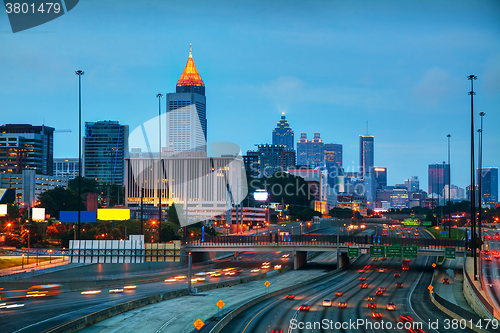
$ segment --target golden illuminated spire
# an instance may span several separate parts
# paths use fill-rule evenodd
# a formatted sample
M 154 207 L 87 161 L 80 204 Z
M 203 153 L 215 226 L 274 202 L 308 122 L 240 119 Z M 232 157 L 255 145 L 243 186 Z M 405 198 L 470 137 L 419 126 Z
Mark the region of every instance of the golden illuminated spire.
M 190 43 L 190 49 L 188 61 L 177 83 L 177 86 L 205 86 L 196 68 L 192 55 L 192 46 Z

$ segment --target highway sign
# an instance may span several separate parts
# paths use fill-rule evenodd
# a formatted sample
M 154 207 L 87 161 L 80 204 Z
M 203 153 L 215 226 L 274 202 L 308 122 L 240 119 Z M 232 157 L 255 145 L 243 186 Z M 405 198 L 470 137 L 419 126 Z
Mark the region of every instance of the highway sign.
M 220 299 L 216 304 L 219 309 L 221 309 L 225 306 L 225 302 Z
M 367 249 L 362 248 L 361 250 L 361 254 L 367 254 L 368 253 Z
M 370 246 L 370 257 L 385 257 L 385 246 L 372 246 L 374 245 Z
M 432 266 L 434 268 L 437 266 L 436 263 L 433 263 Z
M 267 281 L 264 283 L 266 287 L 269 287 L 271 283 L 268 281 Z
M 430 286 L 429 284 L 428 289 L 430 292 L 431 293 L 433 293 L 433 288 L 434 288 L 431 284 Z
M 193 323 L 193 324 L 198 331 L 204 326 L 204 322 L 199 318 L 194 322 Z
M 417 258 L 418 256 L 418 246 L 414 245 L 410 245 L 412 246 L 403 246 L 402 249 L 402 256 L 406 258 Z
M 426 226 L 432 226 L 432 221 L 423 221 L 423 225 Z
M 349 247 L 348 250 L 348 257 L 358 257 L 359 255 L 359 248 Z
M 455 254 L 456 248 L 454 247 L 445 247 L 445 258 L 448 259 L 454 259 L 456 258 Z
M 393 245 L 391 246 L 387 246 L 386 249 L 386 256 L 389 258 L 401 258 L 402 256 L 402 249 L 401 245 Z

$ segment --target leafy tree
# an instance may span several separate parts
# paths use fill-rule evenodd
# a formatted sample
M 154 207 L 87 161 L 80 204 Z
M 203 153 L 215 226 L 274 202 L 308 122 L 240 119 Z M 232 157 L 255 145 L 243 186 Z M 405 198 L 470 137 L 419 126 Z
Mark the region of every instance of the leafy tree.
M 99 193 L 99 186 L 98 182 L 94 179 L 89 178 L 81 177 L 81 194 L 89 192 L 94 193 Z M 78 176 L 68 182 L 68 187 L 75 192 L 78 193 L 78 187 L 79 183 L 78 182 L 79 176 Z
M 333 218 L 345 219 L 349 219 L 353 217 L 353 212 L 351 209 L 345 208 L 341 208 L 335 207 L 329 211 L 329 216 Z
M 321 213 L 314 210 L 310 208 L 306 208 L 306 209 L 301 210 L 294 215 L 294 218 L 302 221 L 306 221 L 310 220 L 315 216 L 321 216 Z
M 73 190 L 69 189 L 65 189 L 61 187 L 56 187 L 55 189 L 43 192 L 37 197 L 40 202 L 40 206 L 46 208 L 46 213 L 51 215 L 53 217 L 59 218 L 59 214 L 61 210 L 66 211 L 73 210 L 78 210 L 78 204 L 79 202 L 77 194 Z M 80 206 L 82 201 L 80 198 Z
M 177 226 L 180 226 L 180 224 L 178 216 L 175 208 L 174 205 L 171 205 L 168 209 L 167 211 L 168 221 Z

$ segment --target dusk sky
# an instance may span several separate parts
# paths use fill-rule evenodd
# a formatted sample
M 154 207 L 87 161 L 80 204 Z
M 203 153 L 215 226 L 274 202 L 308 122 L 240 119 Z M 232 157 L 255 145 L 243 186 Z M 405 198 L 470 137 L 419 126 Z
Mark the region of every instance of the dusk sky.
M 237 143 L 244 152 L 260 143 L 271 143 L 271 133 L 283 111 L 295 133 L 295 143 L 304 131 L 311 139 L 314 132 L 320 132 L 324 143 L 343 143 L 345 171 L 352 171 L 359 163 L 359 135 L 368 133 L 375 136 L 375 165 L 388 167 L 388 184 L 402 183 L 412 176 L 419 176 L 421 189 L 427 190 L 427 166 L 447 160 L 447 133 L 452 135 L 452 183 L 465 187 L 470 183 L 470 85 L 467 75 L 476 74 L 474 107 L 475 115 L 484 110 L 484 166 L 500 166 L 500 0 L 400 1 L 169 1 L 85 0 L 62 17 L 37 27 L 13 34 L 6 13 L 0 14 L 0 79 L 1 123 L 28 123 L 72 130 L 72 133 L 55 133 L 55 157 L 78 157 L 78 78 L 74 70 L 84 70 L 82 115 L 83 121 L 118 120 L 134 129 L 158 114 L 157 93 L 175 92 L 175 85 L 188 59 L 189 43 L 193 44 L 193 58 L 206 87 L 208 130 L 208 141 L 225 141 Z

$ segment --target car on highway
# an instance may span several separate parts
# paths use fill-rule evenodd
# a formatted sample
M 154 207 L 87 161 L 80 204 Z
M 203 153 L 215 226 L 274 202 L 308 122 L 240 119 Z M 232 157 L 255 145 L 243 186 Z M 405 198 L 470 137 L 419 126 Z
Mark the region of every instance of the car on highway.
M 492 261 L 492 260 L 491 256 L 485 256 L 484 259 L 486 261 Z
M 413 322 L 413 318 L 409 316 L 401 315 L 399 317 L 399 321 L 403 323 L 410 322 L 410 323 Z
M 271 330 L 271 333 L 283 333 L 283 329 L 279 328 L 275 328 Z
M 359 279 L 360 281 L 364 281 L 368 278 L 366 277 L 360 277 Z
M 331 299 L 324 299 L 322 303 L 322 306 L 326 307 L 330 307 L 332 306 L 332 302 Z
M 397 283 L 395 284 L 396 288 L 403 288 L 403 283 Z
M 386 291 L 386 288 L 385 287 L 381 287 L 378 289 L 384 292 Z
M 373 301 L 371 302 L 375 301 L 375 297 L 373 296 L 368 296 L 367 301 Z
M 381 260 L 387 260 L 387 257 L 382 257 Z
M 386 304 L 386 310 L 390 311 L 394 311 L 396 308 L 396 307 L 393 302 L 390 302 Z
M 418 328 L 413 328 L 411 327 L 408 329 L 410 333 L 425 333 L 422 329 Z
M 347 308 L 347 302 L 339 302 L 338 304 L 338 308 Z
M 368 304 L 368 308 L 371 309 L 376 309 L 377 307 L 376 303 L 370 302 Z
M 378 312 L 372 312 L 372 318 L 375 319 L 381 319 L 382 317 L 382 313 Z
M 299 311 L 309 311 L 310 307 L 308 306 L 310 305 L 304 304 L 299 307 Z
M 253 269 L 249 272 L 253 273 L 256 273 L 260 271 L 260 269 L 256 268 L 254 269 Z
M 385 272 L 385 269 L 383 268 L 381 268 L 377 271 L 381 272 Z
M 373 262 L 377 262 L 378 260 L 378 258 L 373 258 L 372 260 Z
M 364 273 L 364 269 L 360 269 L 359 268 L 358 273 Z
M 401 274 L 399 273 L 395 273 L 394 276 L 396 278 L 400 278 L 401 276 Z
M 442 283 L 445 284 L 449 284 L 450 282 L 449 278 L 443 278 L 443 279 Z
M 368 283 L 363 283 L 359 286 L 363 289 L 369 288 L 368 287 Z
M 334 294 L 337 296 L 342 296 L 343 294 L 343 292 L 339 291 L 338 291 Z
M 375 294 L 377 296 L 383 296 L 383 291 L 381 290 L 377 290 Z
M 287 295 L 286 294 L 285 299 L 290 300 L 294 300 L 295 299 L 295 295 Z

